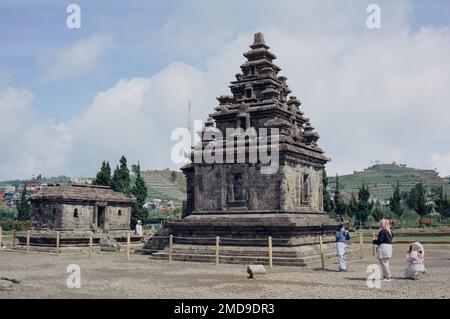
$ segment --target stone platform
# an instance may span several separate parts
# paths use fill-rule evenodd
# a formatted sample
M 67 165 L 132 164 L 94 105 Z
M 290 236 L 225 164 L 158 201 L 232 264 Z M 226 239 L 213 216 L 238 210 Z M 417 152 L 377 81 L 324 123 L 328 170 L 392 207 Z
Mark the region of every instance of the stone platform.
M 268 237 L 272 236 L 273 258 L 273 264 L 282 265 L 303 266 L 320 258 L 319 235 L 323 239 L 325 254 L 335 256 L 334 236 L 338 225 L 325 214 L 316 212 L 302 213 L 268 213 L 260 212 L 251 214 L 239 212 L 230 213 L 225 214 L 215 213 L 190 215 L 179 222 L 170 222 L 144 246 L 143 253 L 152 254 L 151 258 L 168 259 L 169 234 L 173 236 L 173 260 L 188 261 L 215 262 L 216 236 L 220 238 L 220 263 L 268 263 Z
M 321 258 L 319 245 L 306 245 L 294 248 L 273 247 L 273 265 L 282 266 L 295 266 L 299 267 L 320 265 Z M 220 249 L 219 264 L 260 264 L 269 265 L 268 249 L 259 247 L 247 247 L 225 246 Z M 215 246 L 207 245 L 185 245 L 175 244 L 173 247 L 172 260 L 177 261 L 199 262 L 206 263 L 215 263 Z M 333 243 L 324 244 L 324 253 L 326 259 L 336 261 L 336 249 Z M 167 249 L 153 253 L 150 259 L 169 260 L 169 254 Z M 353 258 L 359 255 L 359 248 L 355 247 L 349 247 L 348 254 L 349 258 Z M 330 265 L 330 260 L 325 262 Z

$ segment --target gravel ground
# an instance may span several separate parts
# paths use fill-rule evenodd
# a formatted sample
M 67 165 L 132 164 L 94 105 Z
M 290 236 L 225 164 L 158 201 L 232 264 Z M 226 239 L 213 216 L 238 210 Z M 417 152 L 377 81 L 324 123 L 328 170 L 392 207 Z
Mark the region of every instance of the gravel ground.
M 17 252 L 0 251 L 0 276 L 21 280 L 18 284 L 0 279 L 0 298 L 233 298 L 450 298 L 450 245 L 425 245 L 427 273 L 418 281 L 403 279 L 406 245 L 394 245 L 394 257 L 391 261 L 391 269 L 395 279 L 390 282 L 382 282 L 381 289 L 369 289 L 366 285 L 366 266 L 377 262 L 371 254 L 371 246 L 367 245 L 364 260 L 354 259 L 349 262 L 349 271 L 345 273 L 337 273 L 337 264 L 328 264 L 326 272 L 312 267 L 297 268 L 293 267 L 275 267 L 269 270 L 267 274 L 258 276 L 253 280 L 246 279 L 246 265 L 221 265 L 217 267 L 210 264 L 159 261 L 149 260 L 147 256 L 132 255 L 132 261 L 127 261 L 124 254 L 113 254 L 97 253 L 90 259 L 85 256 L 64 253 L 59 256 L 41 253 L 31 253 L 27 255 Z M 69 274 L 65 270 L 69 264 L 78 264 L 81 270 L 81 289 L 67 289 L 66 280 Z

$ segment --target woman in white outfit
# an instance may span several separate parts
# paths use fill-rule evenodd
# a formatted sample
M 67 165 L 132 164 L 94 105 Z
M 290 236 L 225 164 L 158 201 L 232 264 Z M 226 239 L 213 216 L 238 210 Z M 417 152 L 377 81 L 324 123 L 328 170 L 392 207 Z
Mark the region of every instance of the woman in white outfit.
M 421 274 L 425 273 L 424 258 L 424 250 L 423 245 L 418 242 L 413 242 L 415 243 L 411 244 L 406 258 L 407 264 L 405 275 L 406 278 L 417 280 L 420 279 Z
M 143 236 L 143 229 L 141 220 L 138 220 L 138 221 L 135 228 L 135 234 L 138 236 Z
M 380 222 L 380 231 L 377 239 L 373 241 L 373 244 L 377 245 L 377 256 L 379 260 L 382 269 L 383 275 L 383 279 L 386 281 L 390 281 L 392 276 L 391 275 L 389 264 L 389 260 L 392 256 L 392 240 L 394 236 L 390 229 L 390 222 L 386 219 L 382 219 Z

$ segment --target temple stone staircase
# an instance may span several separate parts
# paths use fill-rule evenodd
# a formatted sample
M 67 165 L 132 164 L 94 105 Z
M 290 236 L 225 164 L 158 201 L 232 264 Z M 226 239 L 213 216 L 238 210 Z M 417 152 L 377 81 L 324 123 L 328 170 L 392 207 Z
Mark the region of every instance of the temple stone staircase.
M 299 267 L 321 265 L 321 257 L 319 245 L 307 245 L 296 247 L 273 247 L 272 258 L 273 265 L 284 266 L 295 266 Z M 226 264 L 260 264 L 269 265 L 269 253 L 267 247 L 250 247 L 222 246 L 219 251 L 219 263 Z M 216 247 L 212 245 L 202 245 L 174 244 L 172 249 L 172 261 L 184 261 L 210 263 L 216 263 Z M 324 244 L 324 255 L 327 263 L 332 262 L 328 259 L 336 259 L 336 251 L 334 243 Z M 169 260 L 169 252 L 167 247 L 163 250 L 154 252 L 150 255 L 150 259 Z M 348 247 L 349 258 L 359 255 L 359 247 L 354 245 Z

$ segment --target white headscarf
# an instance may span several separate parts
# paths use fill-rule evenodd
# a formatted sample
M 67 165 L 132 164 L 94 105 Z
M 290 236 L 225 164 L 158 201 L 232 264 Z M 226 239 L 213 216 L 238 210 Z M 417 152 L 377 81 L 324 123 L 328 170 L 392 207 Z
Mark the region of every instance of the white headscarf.
M 423 261 L 424 259 L 424 255 L 425 253 L 423 245 L 419 242 L 415 242 L 411 244 L 411 251 L 416 251 L 420 253 L 421 253 Z

